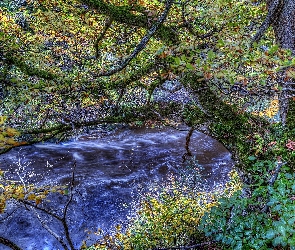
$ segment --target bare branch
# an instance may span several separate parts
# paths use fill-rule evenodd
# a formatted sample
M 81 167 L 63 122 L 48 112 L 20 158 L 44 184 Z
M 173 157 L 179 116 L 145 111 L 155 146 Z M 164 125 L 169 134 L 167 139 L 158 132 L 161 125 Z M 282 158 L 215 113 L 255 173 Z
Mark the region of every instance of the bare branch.
M 72 172 L 72 176 L 70 186 L 70 196 L 65 206 L 64 205 L 63 216 L 61 217 L 49 210 L 38 206 L 29 202 L 26 200 L 20 200 L 18 201 L 26 205 L 30 206 L 29 210 L 33 212 L 40 222 L 43 228 L 47 230 L 50 234 L 54 236 L 59 243 L 65 248 L 63 249 L 68 249 L 67 245 L 59 235 L 52 230 L 40 216 L 35 210 L 39 210 L 56 219 L 61 222 L 64 229 L 64 232 L 67 240 L 70 246 L 70 250 L 74 250 L 74 246 L 71 238 L 69 232 L 69 230 L 67 222 L 67 214 L 69 206 L 73 199 L 73 193 L 75 176 L 76 162 L 75 160 Z
M 163 23 L 167 16 L 172 6 L 173 2 L 173 0 L 167 0 L 165 9 L 161 16 L 159 17 L 157 21 L 147 33 L 136 47 L 132 53 L 132 54 L 127 57 L 122 63 L 122 64 L 115 68 L 107 72 L 103 72 L 97 75 L 96 77 L 106 76 L 110 76 L 116 73 L 121 71 L 125 68 L 126 68 L 129 63 L 145 48 L 150 39 L 155 33 L 158 29 L 161 24 Z
M 99 44 L 100 42 L 104 37 L 107 31 L 110 27 L 113 21 L 113 18 L 111 17 L 106 20 L 105 26 L 103 30 L 99 36 L 96 40 L 94 44 L 95 52 L 95 56 L 97 59 L 100 55 L 99 50 Z
M 74 250 L 74 246 L 72 241 L 70 237 L 68 225 L 66 220 L 67 218 L 67 214 L 69 206 L 73 199 L 73 194 L 74 184 L 75 176 L 76 164 L 76 160 L 74 160 L 73 168 L 72 173 L 72 177 L 70 185 L 70 196 L 64 208 L 62 220 L 61 221 L 63 225 L 66 237 L 70 245 L 70 248 L 73 250 Z
M 29 206 L 33 208 L 41 211 L 57 219 L 58 220 L 62 220 L 62 217 L 61 217 L 50 211 L 44 208 L 38 206 L 26 200 L 18 200 L 19 202 L 25 204 L 23 205 Z
M 65 242 L 63 240 L 61 236 L 60 236 L 52 230 L 40 216 L 36 211 L 35 208 L 34 208 L 29 209 L 33 212 L 41 224 L 44 229 L 45 229 L 62 245 L 65 250 L 68 250 L 69 249 Z
M 6 216 L 0 219 L 0 223 L 4 221 L 14 214 L 19 208 L 18 206 L 17 208 L 16 208 L 11 212 L 6 214 Z

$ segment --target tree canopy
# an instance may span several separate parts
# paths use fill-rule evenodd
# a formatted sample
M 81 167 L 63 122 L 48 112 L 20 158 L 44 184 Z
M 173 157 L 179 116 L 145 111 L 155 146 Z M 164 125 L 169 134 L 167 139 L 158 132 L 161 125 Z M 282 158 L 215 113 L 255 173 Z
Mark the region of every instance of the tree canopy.
M 29 0 L 25 1 L 0 1 L 0 126 L 0 142 L 1 152 L 6 152 L 13 147 L 26 145 L 50 139 L 63 140 L 84 129 L 102 124 L 122 123 L 135 124 L 151 121 L 173 126 L 179 123 L 185 123 L 193 129 L 198 129 L 218 139 L 231 151 L 245 172 L 261 176 L 258 161 L 270 160 L 278 163 L 261 165 L 282 167 L 281 162 L 288 162 L 289 170 L 294 167 L 294 109 L 295 62 L 294 55 L 294 1 L 218 0 L 214 1 L 200 0 L 65 0 Z M 188 102 L 180 93 L 180 100 L 176 97 L 180 89 L 189 95 Z M 251 177 L 246 181 L 257 184 L 257 179 Z M 266 176 L 262 185 L 270 186 Z M 269 212 L 269 205 L 265 205 L 263 212 Z M 187 157 L 191 153 L 187 144 Z M 268 204 L 268 197 L 263 200 Z M 215 235 L 212 230 L 208 235 Z M 168 98 L 166 92 L 173 97 Z
M 290 52 L 282 50 L 275 43 L 274 34 L 271 28 L 260 41 L 251 45 L 251 40 L 257 31 L 267 8 L 266 4 L 248 1 L 157 1 L 25 1 L 23 5 L 11 6 L 13 2 L 2 3 L 1 14 L 1 44 L 2 120 L 7 116 L 6 123 L 21 132 L 24 137 L 18 141 L 23 144 L 47 139 L 53 136 L 66 136 L 72 129 L 107 122 L 129 122 L 133 120 L 158 119 L 164 120 L 168 114 L 158 114 L 157 103 L 152 102 L 154 90 L 168 80 L 181 80 L 185 74 L 195 74 L 210 87 L 218 91 L 218 96 L 243 107 L 255 102 L 259 96 L 279 96 L 280 86 L 276 81 L 278 72 L 288 67 L 287 77 L 293 77 L 291 66 L 295 63 Z M 1 140 L 4 147 L 11 145 L 12 139 Z

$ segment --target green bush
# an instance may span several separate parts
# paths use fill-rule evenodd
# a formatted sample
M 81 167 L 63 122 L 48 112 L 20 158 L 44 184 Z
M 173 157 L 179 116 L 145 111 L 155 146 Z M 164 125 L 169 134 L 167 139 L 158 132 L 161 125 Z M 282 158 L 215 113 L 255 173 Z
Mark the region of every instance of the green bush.
M 219 199 L 219 205 L 206 212 L 201 221 L 199 229 L 204 232 L 206 236 L 211 238 L 226 245 L 225 249 L 274 249 L 274 247 L 281 247 L 288 249 L 295 249 L 295 185 L 294 181 L 295 177 L 295 173 L 292 174 L 288 173 L 289 169 L 285 166 L 278 178 L 273 185 L 256 186 L 249 196 L 241 191 L 234 192 L 236 193 L 228 198 L 223 198 Z
M 126 229 L 123 233 L 119 226 L 118 231 L 111 237 L 107 236 L 90 249 L 134 249 L 142 250 L 192 245 L 204 241 L 204 233 L 198 227 L 203 215 L 219 203 L 216 201 L 221 197 L 229 197 L 234 193 L 241 188 L 241 183 L 236 171 L 231 172 L 231 179 L 222 190 L 221 188 L 208 192 L 202 190 L 202 185 L 199 165 L 196 164 L 187 168 L 179 174 L 177 178 L 172 175 L 168 182 L 159 186 L 152 185 L 146 193 L 141 198 L 137 205 L 135 216 L 130 220 Z

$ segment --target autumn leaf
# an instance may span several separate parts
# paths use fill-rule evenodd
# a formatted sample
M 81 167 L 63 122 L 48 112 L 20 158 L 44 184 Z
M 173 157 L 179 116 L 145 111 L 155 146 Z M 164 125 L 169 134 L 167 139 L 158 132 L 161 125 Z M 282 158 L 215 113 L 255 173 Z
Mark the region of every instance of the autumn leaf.
M 6 132 L 8 136 L 12 137 L 20 134 L 17 130 L 9 127 L 7 129 L 6 127 Z

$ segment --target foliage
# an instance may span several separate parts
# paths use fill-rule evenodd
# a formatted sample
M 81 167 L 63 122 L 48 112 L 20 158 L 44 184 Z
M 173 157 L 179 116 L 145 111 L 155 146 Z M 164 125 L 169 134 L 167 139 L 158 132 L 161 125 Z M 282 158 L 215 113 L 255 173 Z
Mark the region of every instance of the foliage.
M 232 192 L 240 187 L 238 182 L 230 182 L 234 190 L 226 188 L 223 194 L 208 193 L 187 185 L 191 180 L 186 179 L 185 185 L 175 179 L 165 186 L 153 190 L 144 196 L 138 207 L 137 214 L 124 233 L 118 229 L 116 236 L 104 238 L 100 245 L 144 249 L 166 246 L 184 245 L 198 242 L 205 234 L 233 249 L 264 248 L 275 246 L 295 246 L 291 236 L 294 232 L 292 215 L 294 190 L 292 181 L 295 159 L 294 100 L 290 99 L 290 112 L 287 118 L 287 127 L 272 123 L 274 116 L 278 114 L 278 97 L 282 91 L 279 75 L 287 69 L 283 81 L 293 80 L 295 60 L 290 51 L 281 49 L 274 41 L 274 31 L 269 29 L 261 41 L 251 44 L 251 40 L 267 11 L 266 1 L 234 0 L 173 1 L 164 23 L 158 21 L 168 5 L 165 1 L 73 0 L 27 0 L 25 5 L 10 1 L 1 1 L 0 6 L 0 126 L 0 147 L 2 153 L 13 147 L 54 138 L 61 140 L 84 127 L 105 123 L 128 123 L 143 124 L 151 120 L 171 124 L 182 121 L 196 129 L 206 124 L 208 133 L 224 144 L 232 153 L 242 171 L 245 184 L 243 191 Z M 51 189 L 39 189 L 33 186 L 1 179 L 1 213 L 4 209 L 8 199 L 36 201 L 37 206 Z M 190 102 L 180 104 L 169 100 L 165 103 L 153 102 L 154 90 L 160 89 L 166 80 L 178 80 L 191 96 Z M 268 181 L 276 163 L 281 160 L 286 161 L 290 169 L 285 168 L 272 186 Z M 146 43 L 142 43 L 155 27 L 159 27 Z M 262 109 L 257 108 L 258 101 L 262 103 Z M 262 211 L 265 206 L 269 206 L 268 211 Z M 233 180 L 239 178 L 233 173 Z
M 202 219 L 199 230 L 203 230 L 206 236 L 211 237 L 215 240 L 221 242 L 226 246 L 232 249 L 269 249 L 272 247 L 291 247 L 291 249 L 295 247 L 294 234 L 294 211 L 295 205 L 294 201 L 295 187 L 293 182 L 295 175 L 288 173 L 289 168 L 285 167 L 279 176 L 273 187 L 268 185 L 257 184 L 250 194 L 240 191 L 236 192 L 234 195 L 227 199 L 223 198 L 219 200 L 219 206 L 213 207 Z M 265 205 L 269 206 L 269 212 L 260 212 Z M 245 186 L 243 191 L 247 190 L 247 186 Z
M 203 190 L 202 177 L 200 174 L 200 165 L 195 164 L 185 168 L 178 177 L 171 177 L 167 183 L 160 185 L 152 185 L 149 189 L 145 191 L 139 202 L 136 202 L 135 216 L 129 221 L 126 229 L 122 231 L 121 226 L 117 227 L 117 232 L 112 236 L 106 236 L 99 242 L 90 249 L 148 249 L 167 248 L 171 247 L 193 245 L 200 242 L 205 239 L 203 232 L 197 228 L 203 215 L 213 207 L 218 205 L 218 199 L 221 197 L 231 197 L 235 192 L 241 188 L 241 183 L 236 171 L 230 173 L 230 181 L 226 183 L 225 187 L 220 187 L 210 192 Z
M 74 122 L 88 126 L 94 123 L 108 122 L 118 114 L 123 117 L 126 99 L 132 99 L 132 108 L 134 112 L 143 105 L 151 105 L 150 98 L 137 98 L 129 94 L 138 88 L 144 97 L 152 95 L 155 88 L 167 80 L 179 79 L 184 72 L 197 72 L 200 79 L 204 79 L 214 86 L 222 84 L 222 91 L 218 94 L 224 98 L 223 89 L 228 91 L 236 84 L 250 92 L 264 91 L 266 78 L 274 78 L 279 68 L 294 64 L 289 52 L 283 51 L 273 44 L 273 33 L 269 31 L 266 38 L 249 50 L 249 44 L 256 21 L 262 18 L 266 7 L 251 1 L 178 1 L 173 4 L 166 21 L 137 57 L 133 58 L 126 68 L 108 77 L 99 76 L 116 68 L 128 57 L 164 9 L 164 4 L 160 1 L 62 1 L 37 1 L 31 0 L 22 6 L 9 6 L 6 2 L 2 4 L 0 15 L 2 21 L 0 36 L 0 45 L 3 52 L 0 69 L 2 73 L 3 87 L 5 94 L 1 104 L 3 115 L 7 115 L 12 126 L 26 119 L 20 126 L 24 135 L 30 135 L 23 140 L 47 140 L 50 133 L 54 136 L 65 136 L 69 131 L 55 130 L 56 125 Z M 279 89 L 275 82 L 269 87 L 275 92 Z M 238 98 L 242 105 L 248 100 Z M 96 119 L 93 113 L 97 113 L 100 119 Z M 15 109 L 21 109 L 16 114 Z M 44 128 L 48 133 L 43 133 Z
M 4 213 L 6 209 L 7 203 L 12 200 L 21 204 L 27 204 L 24 202 L 29 202 L 37 206 L 46 198 L 48 194 L 56 192 L 63 194 L 67 193 L 66 187 L 62 186 L 53 186 L 55 187 L 47 186 L 37 187 L 36 185 L 30 184 L 26 184 L 20 174 L 19 175 L 20 180 L 19 181 L 7 179 L 5 177 L 5 171 L 0 170 L 0 214 Z
M 11 146 L 15 147 L 18 146 L 23 145 L 26 143 L 24 142 L 18 142 L 16 138 L 20 135 L 19 131 L 18 131 L 15 129 L 14 128 L 5 126 L 5 121 L 7 117 L 3 116 L 0 116 L 0 149 L 10 148 Z

